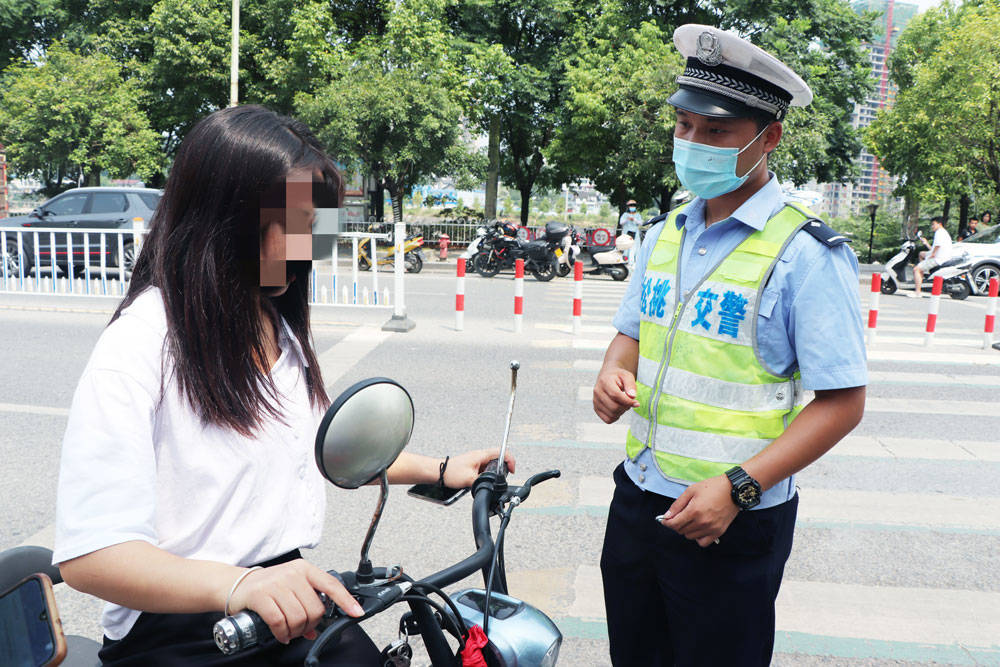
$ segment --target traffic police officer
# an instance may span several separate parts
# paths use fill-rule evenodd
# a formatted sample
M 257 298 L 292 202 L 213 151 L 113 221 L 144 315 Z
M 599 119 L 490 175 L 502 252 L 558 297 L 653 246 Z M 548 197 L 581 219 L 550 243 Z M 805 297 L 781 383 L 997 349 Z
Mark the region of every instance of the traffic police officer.
M 766 161 L 782 137 L 782 121 L 790 106 L 806 106 L 813 97 L 808 85 L 781 61 L 734 35 L 709 26 L 685 25 L 674 32 L 674 43 L 688 61 L 670 102 L 676 109 L 674 160 L 680 183 L 697 197 L 666 215 L 650 231 L 637 259 L 636 271 L 613 323 L 619 332 L 609 346 L 592 394 L 596 414 L 609 424 L 628 412 L 627 458 L 615 471 L 616 491 L 610 508 L 601 562 L 612 660 L 615 665 L 768 665 L 774 645 L 774 604 L 791 546 L 798 499 L 793 475 L 820 457 L 858 424 L 863 413 L 867 376 L 859 300 L 857 259 L 842 237 L 799 206 L 787 203 Z M 815 399 L 804 405 L 804 390 L 815 391 Z

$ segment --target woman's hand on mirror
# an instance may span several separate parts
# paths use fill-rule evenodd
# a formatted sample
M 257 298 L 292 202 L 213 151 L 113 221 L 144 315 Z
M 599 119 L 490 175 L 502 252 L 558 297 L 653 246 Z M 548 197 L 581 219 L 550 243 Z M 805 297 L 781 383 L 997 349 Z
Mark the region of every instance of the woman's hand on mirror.
M 444 474 L 444 484 L 448 487 L 458 489 L 470 487 L 477 477 L 486 467 L 489 462 L 499 457 L 499 448 L 481 450 L 473 450 L 449 458 Z M 508 451 L 505 456 L 508 469 L 512 474 L 515 469 L 515 459 L 512 453 Z

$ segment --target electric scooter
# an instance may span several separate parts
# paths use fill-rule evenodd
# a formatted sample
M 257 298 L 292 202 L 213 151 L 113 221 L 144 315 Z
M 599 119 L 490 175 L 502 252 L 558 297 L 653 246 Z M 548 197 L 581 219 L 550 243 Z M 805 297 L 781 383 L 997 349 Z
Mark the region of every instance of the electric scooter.
M 918 229 L 916 238 L 904 238 L 899 252 L 887 261 L 882 272 L 881 293 L 892 294 L 901 288 L 913 289 L 915 285 L 912 266 L 919 262 L 919 249 L 916 241 L 923 236 Z M 943 278 L 943 291 L 954 299 L 963 300 L 976 291 L 971 272 L 971 262 L 966 252 L 947 260 L 927 273 L 924 282 L 931 282 L 936 275 Z
M 622 281 L 626 279 L 629 273 L 627 261 L 622 253 L 634 244 L 634 239 L 626 234 L 616 238 L 614 246 L 586 246 L 584 235 L 574 230 L 574 243 L 570 246 L 568 263 L 572 265 L 577 260 L 583 261 L 583 273 L 602 274 L 610 275 L 614 281 Z
M 514 509 L 527 499 L 534 485 L 561 475 L 556 469 L 531 476 L 522 486 L 507 485 L 505 455 L 516 389 L 518 363 L 514 361 L 511 366 L 511 395 L 499 458 L 491 462 L 472 486 L 472 521 L 476 552 L 439 572 L 415 580 L 399 566 L 373 567 L 367 555 L 386 502 L 388 487 L 386 471 L 408 442 L 413 426 L 413 403 L 405 389 L 387 378 L 372 378 L 355 384 L 334 401 L 322 420 L 316 440 L 316 460 L 324 477 L 341 488 L 355 489 L 377 479 L 381 488 L 380 499 L 362 547 L 360 563 L 356 571 L 332 572 L 360 604 L 365 614 L 359 618 L 349 617 L 321 594 L 327 609 L 304 665 L 316 666 L 326 646 L 333 646 L 345 629 L 403 602 L 411 609 L 400 618 L 401 638 L 387 646 L 382 654 L 386 664 L 409 665 L 413 654 L 408 639 L 419 634 L 433 667 L 458 667 L 478 651 L 490 667 L 551 667 L 556 664 L 563 637 L 557 627 L 542 611 L 508 594 L 503 551 L 504 535 Z M 212 632 L 218 648 L 229 656 L 272 637 L 269 628 L 254 611 L 245 610 L 217 621 Z M 484 576 L 484 588 L 467 589 L 450 595 L 441 590 L 478 571 Z M 489 520 L 491 514 L 501 517 L 496 540 L 491 538 Z M 458 656 L 448 643 L 446 631 L 458 642 Z
M 411 234 L 406 237 L 403 247 L 404 255 L 404 269 L 410 273 L 419 273 L 423 266 L 423 254 L 421 248 L 424 242 L 422 235 Z M 368 238 L 361 238 L 358 244 L 358 265 L 361 270 L 368 270 L 372 268 L 372 261 Z M 387 251 L 380 253 L 376 250 L 377 262 L 378 266 L 393 265 L 395 261 L 395 244 L 393 243 Z

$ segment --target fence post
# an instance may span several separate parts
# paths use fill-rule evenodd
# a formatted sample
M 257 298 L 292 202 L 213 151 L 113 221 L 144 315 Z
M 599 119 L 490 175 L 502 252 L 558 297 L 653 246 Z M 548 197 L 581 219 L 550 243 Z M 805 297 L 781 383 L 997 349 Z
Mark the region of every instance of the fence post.
M 929 302 L 926 329 L 925 346 L 930 346 L 933 340 L 939 308 L 940 298 L 943 285 L 943 279 L 939 276 L 935 276 L 933 281 L 932 294 Z
M 1000 281 L 996 278 L 991 278 L 989 283 L 987 309 L 987 313 L 985 317 L 984 334 L 984 342 L 983 349 L 988 349 L 992 346 L 992 342 L 995 325 L 995 317 L 997 309 L 998 291 L 1000 287 Z
M 573 335 L 578 336 L 582 330 L 582 310 L 583 264 L 581 260 L 574 261 L 574 288 L 573 311 Z
M 872 274 L 870 304 L 868 318 L 868 345 L 874 345 L 876 338 L 876 330 L 880 296 L 881 290 L 881 274 L 877 272 Z
M 514 333 L 521 333 L 523 329 L 523 296 L 524 274 L 524 259 L 516 259 L 515 264 L 514 297 Z
M 455 307 L 456 313 L 456 331 L 464 331 L 464 309 L 466 260 L 460 257 L 457 262 L 457 272 L 456 295 Z
M 385 331 L 407 332 L 415 328 L 415 323 L 406 316 L 404 286 L 404 247 L 406 234 L 405 223 L 397 221 L 394 226 L 394 241 L 395 245 L 394 260 L 394 289 L 395 293 L 392 318 L 381 328 Z M 372 254 L 373 268 L 377 271 L 377 260 L 374 254 L 374 248 L 371 248 Z

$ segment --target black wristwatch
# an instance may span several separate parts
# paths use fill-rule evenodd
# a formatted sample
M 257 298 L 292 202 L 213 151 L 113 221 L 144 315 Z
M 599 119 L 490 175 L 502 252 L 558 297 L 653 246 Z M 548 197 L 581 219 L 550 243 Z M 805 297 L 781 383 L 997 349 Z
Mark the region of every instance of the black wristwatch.
M 756 506 L 760 503 L 762 494 L 761 486 L 758 482 L 739 466 L 734 466 L 725 473 L 732 485 L 731 496 L 734 503 L 742 510 L 747 510 Z

